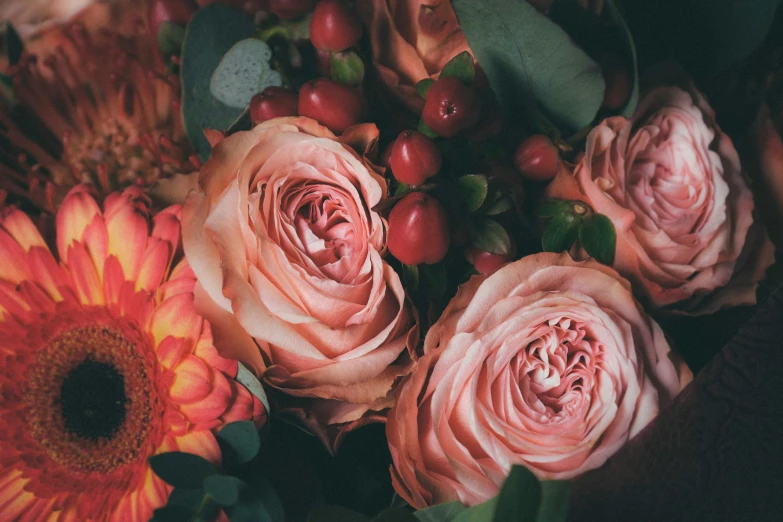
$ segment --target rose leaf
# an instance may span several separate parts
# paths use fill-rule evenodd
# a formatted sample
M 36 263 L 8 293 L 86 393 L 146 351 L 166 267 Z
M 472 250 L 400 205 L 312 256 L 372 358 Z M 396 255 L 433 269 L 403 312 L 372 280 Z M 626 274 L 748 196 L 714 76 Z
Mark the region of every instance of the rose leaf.
M 538 208 L 536 212 L 537 216 L 543 218 L 550 218 L 570 210 L 571 207 L 567 201 L 558 199 L 551 199 L 543 202 Z
M 533 473 L 523 466 L 515 465 L 504 482 L 497 499 L 497 503 L 494 513 L 493 521 L 497 522 L 518 521 L 536 521 L 541 497 L 541 485 Z
M 483 219 L 474 232 L 472 240 L 473 245 L 477 248 L 493 254 L 502 255 L 507 255 L 511 249 L 511 240 L 506 230 L 498 222 L 491 219 Z
M 446 503 L 440 504 L 424 509 L 416 511 L 414 514 L 420 522 L 452 522 L 461 513 L 467 510 L 458 500 Z
M 427 91 L 428 91 L 430 86 L 434 83 L 434 80 L 430 78 L 426 78 L 416 83 L 416 91 L 422 98 L 426 98 Z
M 452 58 L 443 68 L 440 74 L 440 77 L 456 77 L 466 85 L 471 85 L 475 77 L 475 67 L 473 58 L 468 51 L 463 51 Z
M 478 174 L 463 175 L 457 179 L 457 185 L 469 212 L 474 212 L 479 209 L 487 198 L 488 190 L 488 181 L 486 176 Z
M 356 52 L 352 51 L 347 52 L 331 53 L 329 61 L 331 79 L 339 83 L 354 86 L 360 85 L 363 80 L 365 72 L 365 68 L 363 62 Z
M 583 221 L 579 230 L 579 239 L 582 246 L 589 255 L 601 263 L 608 265 L 612 265 L 615 256 L 616 244 L 616 233 L 614 225 L 610 219 L 604 215 L 600 214 L 593 214 Z
M 580 220 L 570 213 L 561 213 L 552 218 L 544 230 L 542 237 L 542 249 L 547 252 L 561 252 L 569 250 L 578 237 L 580 226 Z
M 423 134 L 428 137 L 433 139 L 438 137 L 438 134 L 433 130 L 425 123 L 423 119 L 420 119 L 417 127 L 417 131 Z
M 566 480 L 549 480 L 541 482 L 541 500 L 538 513 L 537 521 L 556 522 L 565 522 L 567 518 L 570 494 L 570 482 Z

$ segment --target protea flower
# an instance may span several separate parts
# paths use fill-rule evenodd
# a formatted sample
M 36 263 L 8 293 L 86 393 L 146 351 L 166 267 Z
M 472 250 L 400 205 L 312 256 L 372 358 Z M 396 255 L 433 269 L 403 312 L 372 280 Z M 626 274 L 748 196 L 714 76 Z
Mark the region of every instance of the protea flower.
M 14 100 L 0 98 L 0 188 L 14 201 L 31 203 L 39 209 L 53 213 L 64 195 L 75 185 L 82 182 L 91 182 L 104 193 L 136 183 L 147 185 L 162 177 L 194 171 L 200 164 L 192 154 L 183 130 L 179 110 L 180 87 L 178 77 L 171 72 L 139 17 L 130 36 L 104 29 L 92 34 L 80 22 L 58 29 L 58 33 L 45 41 L 57 42 L 41 54 L 27 53 L 8 71 L 13 81 Z
M 107 196 L 102 211 L 86 185 L 78 185 L 66 196 L 56 217 L 58 261 L 24 212 L 9 206 L 0 217 L 0 520 L 148 521 L 154 509 L 165 504 L 171 488 L 153 474 L 147 458 L 160 452 L 181 451 L 198 454 L 218 465 L 220 452 L 214 433 L 227 422 L 252 419 L 259 427 L 267 417 L 261 403 L 234 379 L 238 364 L 217 355 L 209 324 L 194 311 L 194 275 L 185 259 L 171 266 L 179 251 L 179 206 L 169 207 L 150 219 L 149 200 L 137 186 Z

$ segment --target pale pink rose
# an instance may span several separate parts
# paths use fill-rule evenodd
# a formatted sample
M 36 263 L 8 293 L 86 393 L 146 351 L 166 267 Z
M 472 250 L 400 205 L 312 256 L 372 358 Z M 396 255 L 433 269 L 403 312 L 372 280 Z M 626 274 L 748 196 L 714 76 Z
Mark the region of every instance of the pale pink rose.
M 397 273 L 383 260 L 386 223 L 373 208 L 386 197 L 387 185 L 374 166 L 348 144 L 364 152 L 378 140 L 377 128 L 369 124 L 352 127 L 339 138 L 313 120 L 305 118 L 281 118 L 265 122 L 249 131 L 237 133 L 215 144 L 210 158 L 199 173 L 201 190 L 189 193 L 183 215 L 183 236 L 185 252 L 202 288 L 196 292 L 197 302 L 216 330 L 216 344 L 224 353 L 249 365 L 271 385 L 289 395 L 307 400 L 293 400 L 307 424 L 315 429 L 332 450 L 339 442 L 342 428 L 391 406 L 393 385 L 411 369 L 418 329 Z
M 415 84 L 426 78 L 436 79 L 445 64 L 459 53 L 470 50 L 467 40 L 460 28 L 449 0 L 367 0 L 355 3 L 366 25 L 371 45 L 373 64 L 382 82 L 411 109 L 421 112 L 425 101 L 416 93 Z
M 513 465 L 522 464 L 542 479 L 566 479 L 600 466 L 656 416 L 661 406 L 669 402 L 693 376 L 685 365 L 674 357 L 659 326 L 644 313 L 631 294 L 630 284 L 610 268 L 593 261 L 575 262 L 567 254 L 542 253 L 510 263 L 488 278 L 477 276 L 465 283 L 425 338 L 424 353 L 415 370 L 398 391 L 397 402 L 388 415 L 387 434 L 393 460 L 392 477 L 396 491 L 416 508 L 454 500 L 472 506 L 494 496 Z
M 674 87 L 659 87 L 649 92 L 642 100 L 633 118 L 613 117 L 605 120 L 588 134 L 585 156 L 573 173 L 560 172 L 546 192 L 549 197 L 586 201 L 596 212 L 607 215 L 615 225 L 617 236 L 615 267 L 653 307 L 694 314 L 712 312 L 723 307 L 754 303 L 757 282 L 772 261 L 772 249 L 760 224 L 754 227 L 753 197 L 742 174 L 739 157 L 730 139 L 716 124 L 713 111 L 699 93 Z

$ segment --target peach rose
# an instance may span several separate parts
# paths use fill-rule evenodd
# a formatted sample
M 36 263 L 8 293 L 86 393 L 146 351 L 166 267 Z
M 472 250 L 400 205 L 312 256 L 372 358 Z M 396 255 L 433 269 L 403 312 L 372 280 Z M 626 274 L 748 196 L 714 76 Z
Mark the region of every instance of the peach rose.
M 466 38 L 458 25 L 456 16 L 449 0 L 365 0 L 356 4 L 370 35 L 373 63 L 382 82 L 413 111 L 421 112 L 425 101 L 416 93 L 415 86 L 420 80 L 437 77 L 445 64 L 456 55 L 470 49 Z
M 642 100 L 633 118 L 613 117 L 605 120 L 591 131 L 587 139 L 586 154 L 573 173 L 561 171 L 547 190 L 547 195 L 556 198 L 584 201 L 612 220 L 618 233 L 614 267 L 634 284 L 636 290 L 648 299 L 651 306 L 695 314 L 711 312 L 726 306 L 755 303 L 756 284 L 772 260 L 772 250 L 760 224 L 754 227 L 753 197 L 742 175 L 739 157 L 730 139 L 716 124 L 714 114 L 704 98 L 694 90 L 687 92 L 677 87 L 659 87 L 649 92 Z
M 425 338 L 424 353 L 415 370 L 398 391 L 397 402 L 388 415 L 387 434 L 393 460 L 392 477 L 396 491 L 416 508 L 454 500 L 472 506 L 495 496 L 513 464 L 523 464 L 542 479 L 566 479 L 598 467 L 655 417 L 661 405 L 668 403 L 693 376 L 684 364 L 675 359 L 659 326 L 644 313 L 631 294 L 630 284 L 610 268 L 593 261 L 575 262 L 566 254 L 544 253 L 530 256 L 505 266 L 489 278 L 476 276 L 463 286 Z
M 183 215 L 183 246 L 202 289 L 196 293 L 203 314 L 211 320 L 221 352 L 248 364 L 271 385 L 293 397 L 309 399 L 294 401 L 309 424 L 333 450 L 347 425 L 391 406 L 393 384 L 411 369 L 418 330 L 398 275 L 382 258 L 385 242 L 385 221 L 373 209 L 386 195 L 387 185 L 374 166 L 347 144 L 354 144 L 364 151 L 375 144 L 378 134 L 374 125 L 357 125 L 338 138 L 315 121 L 307 118 L 281 118 L 265 122 L 249 131 L 237 133 L 217 143 L 200 173 L 201 190 L 189 193 Z

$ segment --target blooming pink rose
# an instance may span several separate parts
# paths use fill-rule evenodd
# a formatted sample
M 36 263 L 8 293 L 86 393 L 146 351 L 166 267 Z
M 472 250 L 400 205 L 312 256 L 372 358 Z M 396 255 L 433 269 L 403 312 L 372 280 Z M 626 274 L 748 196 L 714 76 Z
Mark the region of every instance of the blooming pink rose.
M 547 191 L 549 197 L 584 201 L 613 221 L 617 232 L 615 266 L 655 308 L 666 307 L 688 313 L 708 313 L 725 306 L 754 303 L 757 282 L 772 261 L 772 249 L 760 225 L 753 227 L 753 197 L 742 175 L 739 157 L 730 139 L 716 124 L 714 114 L 702 96 L 694 90 L 690 93 L 676 87 L 658 87 L 645 96 L 632 119 L 613 117 L 605 120 L 591 131 L 587 139 L 586 154 L 573 173 L 560 172 Z
M 659 326 L 644 313 L 631 294 L 630 284 L 610 268 L 593 261 L 575 262 L 567 254 L 542 253 L 506 265 L 489 278 L 476 276 L 463 286 L 425 338 L 424 353 L 414 372 L 399 389 L 397 402 L 388 415 L 387 434 L 393 459 L 392 478 L 396 491 L 416 508 L 453 500 L 474 506 L 494 496 L 513 465 L 521 463 L 542 479 L 566 479 L 599 466 L 655 417 L 661 405 L 669 402 L 693 376 L 684 364 L 675 360 Z
M 373 63 L 382 82 L 411 109 L 420 112 L 425 102 L 416 92 L 415 84 L 426 78 L 437 78 L 444 65 L 457 54 L 470 49 L 466 38 L 460 28 L 449 0 L 366 0 L 357 3 L 357 7 L 368 29 L 372 50 Z
M 245 363 L 264 376 L 266 382 L 293 397 L 310 399 L 294 401 L 311 428 L 328 428 L 318 433 L 333 450 L 345 426 L 391 406 L 393 385 L 411 369 L 418 329 L 397 273 L 381 258 L 385 245 L 385 221 L 373 209 L 386 195 L 387 185 L 374 166 L 347 144 L 354 144 L 364 151 L 375 143 L 378 133 L 374 125 L 355 126 L 338 138 L 315 121 L 307 118 L 281 118 L 268 121 L 249 131 L 237 133 L 217 143 L 200 173 L 201 190 L 189 193 L 183 216 L 184 249 L 203 290 L 196 294 L 204 314 L 211 319 L 222 352 Z

